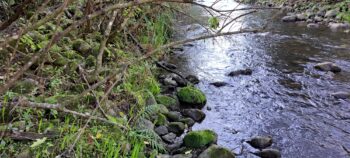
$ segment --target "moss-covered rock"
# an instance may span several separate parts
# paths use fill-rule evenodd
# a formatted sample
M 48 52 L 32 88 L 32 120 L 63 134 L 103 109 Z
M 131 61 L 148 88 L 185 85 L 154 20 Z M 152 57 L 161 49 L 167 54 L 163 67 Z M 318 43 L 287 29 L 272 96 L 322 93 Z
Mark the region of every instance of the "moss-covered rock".
M 86 61 L 85 65 L 86 63 L 86 66 L 92 67 L 96 65 L 96 57 L 95 57 L 91 55 L 89 55 L 86 59 L 85 63 Z
M 166 107 L 171 109 L 176 108 L 177 105 L 178 107 L 178 104 L 176 100 L 176 99 L 173 98 L 165 95 L 158 95 L 157 97 L 156 95 L 156 100 L 158 104 L 161 104 L 166 106 Z
M 156 126 L 160 126 L 164 125 L 168 123 L 166 116 L 162 114 L 158 114 L 158 116 L 155 123 Z
M 73 50 L 66 50 L 68 51 L 64 51 L 62 54 L 63 56 L 69 59 L 74 59 L 83 60 L 84 58 L 79 54 L 75 51 Z
M 169 131 L 174 133 L 178 135 L 181 135 L 184 131 L 186 127 L 185 124 L 184 124 L 181 122 L 172 122 L 168 124 L 168 129 Z
M 200 154 L 198 158 L 235 158 L 234 154 L 227 149 L 223 147 L 221 147 L 217 145 L 213 145 L 211 146 Z
M 177 92 L 177 96 L 180 102 L 181 103 L 187 105 L 196 107 L 201 108 L 206 104 L 206 97 L 203 92 L 196 88 L 191 86 L 187 86 L 187 87 L 182 88 Z
M 90 53 L 92 48 L 91 47 L 88 43 L 81 39 L 76 39 L 78 40 L 73 41 L 73 49 L 78 52 L 80 53 L 84 56 L 85 55 L 86 57 L 88 53 Z
M 217 134 L 214 132 L 210 130 L 202 130 L 198 131 L 193 131 L 188 133 L 184 138 L 184 143 L 186 147 L 193 148 L 200 148 L 211 144 L 216 143 L 217 139 Z

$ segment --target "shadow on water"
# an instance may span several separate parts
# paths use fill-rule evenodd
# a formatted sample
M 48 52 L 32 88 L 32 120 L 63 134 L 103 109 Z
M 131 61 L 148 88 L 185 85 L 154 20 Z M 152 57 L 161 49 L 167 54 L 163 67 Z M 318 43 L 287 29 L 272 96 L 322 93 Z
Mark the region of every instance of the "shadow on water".
M 205 110 L 207 117 L 203 122 L 194 126 L 194 130 L 211 128 L 219 134 L 219 144 L 223 145 L 238 153 L 243 149 L 243 157 L 255 157 L 249 153 L 250 147 L 242 141 L 257 135 L 271 135 L 274 139 L 273 147 L 281 150 L 283 157 L 293 158 L 298 157 L 327 157 L 331 158 L 350 157 L 346 150 L 350 150 L 350 100 L 337 100 L 329 94 L 339 91 L 350 91 L 350 35 L 340 32 L 332 32 L 326 28 L 314 29 L 307 29 L 303 24 L 287 23 L 280 22 L 278 18 L 268 22 L 269 18 L 276 14 L 274 11 L 260 11 L 259 13 L 245 17 L 239 22 L 235 23 L 232 29 L 238 29 L 242 26 L 246 27 L 257 26 L 269 22 L 268 32 L 255 34 L 243 34 L 194 42 L 194 47 L 184 47 L 184 52 L 176 52 L 170 57 L 169 62 L 179 65 L 179 70 L 185 74 L 196 74 L 200 79 L 199 88 L 205 92 L 208 100 L 207 104 L 212 110 Z M 199 25 L 187 22 L 179 26 L 178 38 L 191 37 L 205 33 L 204 29 Z M 313 64 L 323 61 L 331 61 L 336 63 L 344 70 L 338 74 L 332 74 L 313 70 Z M 253 74 L 249 76 L 228 77 L 227 75 L 231 70 L 249 68 L 253 69 Z M 219 88 L 215 87 L 209 84 L 216 81 L 224 81 L 229 85 Z M 222 5 L 227 7 L 238 4 L 232 1 L 225 0 Z M 203 11 L 198 15 L 204 22 L 207 16 Z M 209 0 L 204 2 L 210 4 Z

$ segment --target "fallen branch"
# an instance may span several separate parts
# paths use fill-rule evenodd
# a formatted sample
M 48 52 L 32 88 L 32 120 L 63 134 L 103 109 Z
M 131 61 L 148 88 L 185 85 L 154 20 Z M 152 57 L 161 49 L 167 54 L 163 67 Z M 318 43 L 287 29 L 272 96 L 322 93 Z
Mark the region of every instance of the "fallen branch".
M 30 140 L 35 141 L 33 140 L 41 139 L 45 137 L 48 138 L 54 138 L 58 136 L 59 135 L 51 133 L 47 134 L 42 134 L 31 132 L 26 132 L 10 131 L 0 131 L 0 138 L 7 137 L 14 140 L 21 140 L 19 141 L 26 140 Z

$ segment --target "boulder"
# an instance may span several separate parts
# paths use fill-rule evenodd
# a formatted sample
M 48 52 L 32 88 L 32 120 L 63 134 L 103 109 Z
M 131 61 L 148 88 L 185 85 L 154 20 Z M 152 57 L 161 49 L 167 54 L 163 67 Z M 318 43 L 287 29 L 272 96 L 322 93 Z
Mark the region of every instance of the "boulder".
M 174 143 L 176 136 L 177 135 L 173 133 L 169 133 L 163 136 L 162 137 L 163 140 L 168 143 Z
M 178 121 L 185 123 L 183 124 L 185 124 L 189 127 L 193 126 L 195 123 L 195 121 L 193 119 L 189 118 L 183 118 Z
M 171 121 L 179 121 L 182 117 L 181 113 L 176 111 L 171 111 L 167 113 L 165 113 L 165 114 L 167 118 Z
M 176 81 L 169 77 L 167 77 L 163 80 L 163 84 L 166 86 L 168 86 L 177 87 L 178 85 Z
M 201 153 L 198 157 L 199 158 L 235 158 L 235 155 L 229 150 L 227 148 L 221 147 L 217 145 L 211 145 L 211 146 Z
M 350 98 L 350 92 L 346 92 L 340 91 L 341 92 L 337 92 L 330 94 L 337 99 L 346 99 Z
M 324 17 L 329 18 L 333 18 L 337 16 L 338 12 L 339 11 L 334 10 L 330 10 L 326 12 L 324 16 Z
M 279 150 L 275 149 L 264 149 L 261 151 L 255 152 L 254 155 L 256 155 L 262 158 L 281 158 L 281 154 Z
M 216 82 L 210 83 L 210 85 L 214 85 L 216 87 L 220 87 L 228 85 L 227 84 L 227 83 L 222 81 L 218 81 Z
M 184 106 L 190 106 L 200 108 L 204 107 L 204 106 L 206 103 L 206 97 L 203 92 L 196 88 L 191 86 L 187 86 L 180 89 L 179 90 L 177 93 L 177 96 L 180 102 L 181 103 L 186 105 Z
M 201 81 L 199 81 L 198 77 L 197 77 L 193 75 L 189 75 L 185 78 L 191 83 L 193 84 L 197 84 Z
M 178 75 L 174 73 L 172 73 L 168 75 L 168 77 L 175 81 L 176 81 L 177 85 L 181 87 L 183 87 L 187 85 L 187 81 L 185 79 Z
M 168 131 L 172 132 L 178 135 L 181 135 L 184 131 L 186 127 L 184 123 L 180 122 L 172 122 L 168 124 Z
M 268 136 L 264 137 L 266 136 L 257 136 L 253 138 L 252 139 L 247 141 L 247 143 L 251 145 L 253 147 L 259 149 L 263 149 L 268 147 L 272 145 L 273 142 L 272 137 Z
M 252 69 L 247 68 L 249 69 L 239 70 L 233 71 L 228 74 L 228 76 L 232 76 L 230 77 L 241 75 L 252 75 Z
M 329 62 L 321 62 L 323 63 L 319 63 L 314 66 L 314 68 L 319 70 L 322 71 L 330 71 L 335 73 L 337 72 L 341 72 L 341 68 L 337 65 L 335 63 Z
M 350 27 L 349 23 L 335 23 L 331 22 L 333 23 L 329 23 L 328 27 L 333 30 L 334 30 L 349 29 Z
M 282 19 L 283 22 L 295 22 L 297 19 L 298 18 L 294 15 L 287 15 L 289 16 L 284 16 Z
M 317 22 L 322 22 L 323 20 L 323 18 L 319 16 L 315 16 L 317 17 L 314 17 L 314 21 Z
M 201 130 L 199 131 L 192 131 L 187 134 L 184 138 L 184 143 L 186 147 L 191 148 L 198 148 L 205 147 L 205 146 L 213 144 L 217 142 L 217 134 L 214 132 L 210 130 Z
M 305 14 L 297 14 L 296 17 L 297 21 L 306 21 L 307 17 Z
M 190 117 L 191 118 L 195 121 L 198 122 L 202 122 L 200 121 L 204 120 L 205 116 L 206 116 L 204 112 L 198 109 L 184 109 L 182 112 L 183 115 L 186 116 Z
M 169 109 L 171 110 L 175 110 L 179 109 L 179 105 L 176 99 L 173 98 L 169 96 L 163 95 L 159 95 L 157 96 L 156 97 L 156 102 L 159 104 L 161 104 L 165 106 Z
M 165 126 L 158 126 L 160 127 L 156 127 L 154 130 L 157 134 L 161 136 L 166 134 L 169 133 L 167 127 Z
M 159 113 L 156 120 L 155 125 L 160 126 L 165 125 L 169 122 L 168 121 L 165 115 L 164 115 L 160 113 Z

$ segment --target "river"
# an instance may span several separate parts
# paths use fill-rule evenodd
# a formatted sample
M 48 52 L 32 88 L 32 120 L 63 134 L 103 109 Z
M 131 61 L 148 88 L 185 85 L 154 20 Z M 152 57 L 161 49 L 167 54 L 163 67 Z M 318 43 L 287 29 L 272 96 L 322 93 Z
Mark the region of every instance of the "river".
M 261 26 L 267 23 L 268 27 L 264 33 L 249 33 L 193 42 L 193 46 L 184 46 L 184 51 L 178 51 L 171 55 L 169 62 L 178 65 L 179 71 L 185 74 L 193 74 L 199 76 L 200 82 L 197 86 L 207 95 L 207 104 L 205 108 L 206 118 L 203 122 L 194 126 L 192 130 L 205 129 L 211 129 L 218 133 L 219 138 L 218 143 L 230 149 L 241 157 L 256 157 L 248 152 L 254 150 L 243 141 L 255 136 L 260 135 L 272 135 L 274 143 L 272 147 L 281 150 L 282 157 L 293 158 L 338 158 L 349 157 L 350 145 L 350 100 L 335 99 L 330 94 L 339 91 L 350 91 L 350 35 L 340 31 L 334 32 L 325 27 L 314 29 L 307 29 L 306 24 L 290 23 L 283 23 L 277 16 L 281 11 L 265 10 L 242 18 L 230 27 L 230 31 L 242 28 Z M 177 38 L 188 38 L 205 34 L 206 30 L 199 25 L 188 21 L 179 21 Z M 332 61 L 342 68 L 342 73 L 333 74 L 317 71 L 313 67 L 317 62 Z M 253 70 L 253 75 L 232 77 L 226 76 L 230 71 L 249 68 Z M 192 10 L 196 18 L 206 22 L 208 15 L 203 9 L 193 6 Z M 231 0 L 222 0 L 216 7 L 222 9 L 235 7 L 239 4 Z M 209 84 L 217 81 L 228 82 L 225 87 L 216 87 Z M 210 5 L 214 0 L 206 0 L 198 3 Z M 234 17 L 243 13 L 235 12 L 230 16 Z M 247 7 L 243 4 L 238 7 Z

